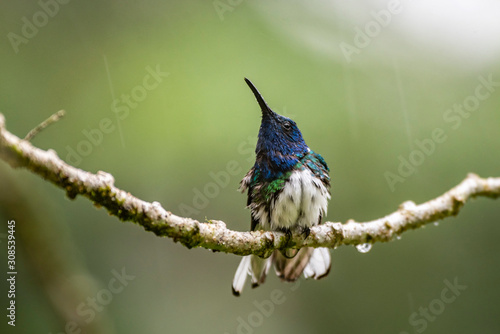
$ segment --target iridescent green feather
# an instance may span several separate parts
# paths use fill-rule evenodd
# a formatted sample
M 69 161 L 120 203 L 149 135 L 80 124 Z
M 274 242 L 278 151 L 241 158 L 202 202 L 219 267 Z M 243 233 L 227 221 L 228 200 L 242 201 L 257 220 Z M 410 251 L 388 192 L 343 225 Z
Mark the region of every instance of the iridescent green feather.
M 325 161 L 321 155 L 314 152 L 310 151 L 300 160 L 305 163 L 312 173 L 317 177 L 318 177 L 328 188 L 330 184 L 329 169 Z
M 274 180 L 263 187 L 261 191 L 262 191 L 263 196 L 266 201 L 270 200 L 273 195 L 280 192 L 284 187 L 287 181 L 291 175 L 293 171 L 289 171 L 281 176 L 281 177 Z

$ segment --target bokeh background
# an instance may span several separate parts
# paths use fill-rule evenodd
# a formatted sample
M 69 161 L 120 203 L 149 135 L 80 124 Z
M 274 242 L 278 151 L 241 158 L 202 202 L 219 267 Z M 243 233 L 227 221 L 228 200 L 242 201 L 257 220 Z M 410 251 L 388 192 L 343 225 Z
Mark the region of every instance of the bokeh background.
M 460 182 L 471 171 L 483 176 L 499 176 L 500 120 L 500 4 L 494 0 L 356 1 L 68 1 L 1 1 L 0 6 L 0 112 L 6 116 L 8 130 L 21 137 L 51 114 L 63 108 L 68 115 L 32 139 L 36 146 L 57 151 L 61 158 L 91 172 L 104 171 L 114 174 L 116 185 L 147 201 L 159 201 L 169 211 L 201 220 L 218 219 L 241 231 L 249 229 L 249 212 L 245 208 L 246 197 L 236 192 L 240 180 L 252 164 L 261 113 L 243 78 L 248 77 L 255 83 L 273 109 L 296 120 L 309 146 L 322 154 L 332 169 L 333 186 L 327 221 L 372 220 L 394 211 L 405 199 L 420 203 L 437 196 Z M 364 255 L 351 246 L 332 250 L 333 271 L 322 281 L 300 281 L 300 286 L 281 283 L 273 274 L 259 290 L 247 288 L 239 299 L 231 295 L 230 285 L 240 257 L 197 249 L 189 250 L 171 240 L 159 238 L 129 222 L 122 223 L 83 198 L 68 200 L 63 191 L 25 170 L 14 170 L 0 161 L 1 276 L 0 291 L 3 313 L 7 307 L 6 260 L 6 222 L 15 218 L 17 225 L 17 323 L 13 329 L 2 314 L 1 333 L 325 333 L 497 333 L 500 329 L 497 311 L 500 305 L 499 264 L 500 202 L 482 198 L 468 203 L 458 216 L 402 235 L 400 240 L 376 245 Z M 421 157 L 413 171 L 391 186 L 386 179 L 387 172 L 397 174 L 402 160 L 412 156 Z M 438 127 L 446 136 L 426 155 L 415 153 Z M 447 281 L 463 286 L 452 303 L 440 302 Z M 129 276 L 119 292 L 109 293 L 109 282 L 122 270 Z M 214 189 L 213 174 L 230 176 Z M 452 109 L 465 103 L 472 112 L 460 114 Z M 473 99 L 478 89 L 488 97 Z M 494 82 L 486 89 L 480 78 Z M 273 292 L 281 296 L 271 307 Z M 238 167 L 229 174 L 228 162 Z

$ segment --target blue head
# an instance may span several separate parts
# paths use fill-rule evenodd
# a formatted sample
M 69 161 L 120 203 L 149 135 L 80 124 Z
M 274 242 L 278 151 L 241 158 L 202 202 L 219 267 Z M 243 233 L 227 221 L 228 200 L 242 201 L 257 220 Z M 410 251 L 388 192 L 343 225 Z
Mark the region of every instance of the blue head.
M 300 156 L 302 156 L 308 151 L 308 147 L 303 139 L 300 131 L 294 121 L 286 117 L 280 115 L 272 111 L 268 106 L 256 88 L 249 80 L 245 78 L 246 83 L 248 84 L 255 96 L 261 108 L 262 114 L 262 120 L 259 132 L 256 150 L 256 165 L 266 179 L 278 177 L 293 168 L 298 161 Z

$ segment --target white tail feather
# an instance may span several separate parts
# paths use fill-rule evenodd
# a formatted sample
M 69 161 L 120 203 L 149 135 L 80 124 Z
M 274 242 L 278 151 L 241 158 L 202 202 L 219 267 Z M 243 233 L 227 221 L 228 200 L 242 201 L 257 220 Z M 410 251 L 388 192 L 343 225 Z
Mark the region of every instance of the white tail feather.
M 271 266 L 276 260 L 275 269 L 277 273 L 282 279 L 290 281 L 295 281 L 302 272 L 305 278 L 310 278 L 319 279 L 325 276 L 329 273 L 331 266 L 331 260 L 330 253 L 328 248 L 315 248 L 311 253 L 311 248 L 305 248 L 300 250 L 304 256 L 296 256 L 291 259 L 286 258 L 281 255 L 279 251 L 275 251 L 269 258 L 263 259 L 257 256 L 253 255 L 244 256 L 241 261 L 238 267 L 233 280 L 232 288 L 234 296 L 239 296 L 243 289 L 248 275 L 251 275 L 252 287 L 257 287 L 264 282 Z M 303 261 L 308 261 L 304 268 Z
M 237 296 L 242 292 L 245 283 L 248 275 L 250 275 L 252 280 L 252 287 L 258 286 L 264 282 L 266 278 L 268 272 L 272 264 L 272 260 L 273 256 L 266 259 L 263 259 L 257 256 L 253 255 L 249 255 L 243 257 L 238 267 L 234 277 L 232 286 L 233 294 Z
M 264 259 L 254 255 L 251 258 L 250 274 L 252 277 L 252 287 L 256 287 L 265 282 L 265 280 L 270 267 L 273 262 L 273 255 L 268 258 Z
M 305 278 L 310 278 L 319 279 L 325 276 L 329 273 L 331 266 L 331 260 L 330 253 L 328 248 L 315 248 L 313 253 L 308 263 L 304 269 L 303 273 Z
M 238 267 L 233 280 L 232 290 L 234 295 L 239 295 L 243 289 L 247 276 L 250 272 L 251 255 L 248 255 L 243 257 Z

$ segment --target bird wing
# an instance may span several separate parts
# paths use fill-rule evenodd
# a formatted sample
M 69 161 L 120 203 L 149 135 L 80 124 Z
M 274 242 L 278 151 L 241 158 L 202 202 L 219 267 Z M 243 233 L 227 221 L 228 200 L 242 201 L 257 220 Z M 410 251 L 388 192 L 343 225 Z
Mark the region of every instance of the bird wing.
M 255 166 L 253 166 L 247 173 L 244 177 L 240 182 L 240 186 L 239 186 L 238 190 L 242 193 L 246 190 L 251 186 L 251 182 L 255 171 Z
M 311 150 L 303 157 L 302 157 L 300 161 L 314 174 L 316 178 L 320 179 L 323 184 L 329 189 L 330 187 L 330 182 L 329 169 L 327 164 L 323 157 L 319 154 Z
M 247 202 L 247 206 L 248 208 L 252 204 L 253 192 L 254 187 L 256 186 L 259 175 L 259 174 L 256 170 L 256 165 L 254 165 L 244 177 L 240 182 L 240 184 L 239 191 L 243 193 L 245 191 L 248 189 Z M 257 227 L 258 221 L 254 219 L 253 215 L 251 215 L 251 231 L 254 231 Z

